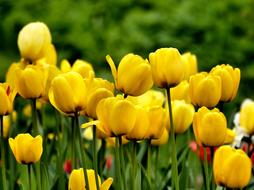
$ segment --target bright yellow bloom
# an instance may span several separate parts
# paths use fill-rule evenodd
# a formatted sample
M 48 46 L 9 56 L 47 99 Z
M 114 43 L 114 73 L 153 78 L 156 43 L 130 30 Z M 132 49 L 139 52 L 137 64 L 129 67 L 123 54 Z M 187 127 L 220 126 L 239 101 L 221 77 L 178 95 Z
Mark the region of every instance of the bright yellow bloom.
M 170 89 L 171 96 L 171 100 L 184 100 L 188 103 L 191 103 L 190 97 L 189 82 L 186 80 L 182 81 L 181 83 L 174 87 Z
M 86 190 L 85 183 L 84 173 L 83 168 L 79 168 L 81 169 L 73 169 L 70 175 L 68 187 L 68 190 Z M 90 190 L 94 190 L 98 189 L 96 187 L 95 174 L 94 170 L 90 169 L 89 169 L 85 171 L 87 171 L 89 186 Z M 109 190 L 110 187 L 113 181 L 113 179 L 111 178 L 109 178 L 106 180 L 101 184 L 101 180 L 99 175 L 98 174 L 99 184 L 100 190 Z
M 178 134 L 180 133 L 184 133 L 190 126 L 192 124 L 195 111 L 194 106 L 191 104 L 186 103 L 184 100 L 174 100 L 176 101 L 172 101 L 173 120 L 174 126 L 174 132 Z
M 226 143 L 231 143 L 234 139 L 234 134 L 231 129 L 227 129 L 227 122 L 226 118 L 222 112 L 221 112 L 216 108 L 212 109 L 214 110 L 209 110 L 209 109 L 205 107 L 201 107 L 194 115 L 193 123 L 193 127 L 196 140 L 199 145 L 210 146 L 218 146 L 222 145 Z
M 187 80 L 189 79 L 189 77 L 197 73 L 198 72 L 197 59 L 195 55 L 190 53 L 191 52 L 186 52 L 188 53 L 184 53 L 182 56 L 183 64 L 184 62 L 185 74 L 184 79 Z
M 25 106 L 22 110 L 23 115 L 27 117 L 31 117 L 32 115 L 32 109 L 31 104 L 29 104 L 25 105 Z M 38 100 L 36 100 L 36 109 L 39 110 L 41 109 L 42 105 L 42 103 Z
M 91 118 L 96 119 L 97 119 L 96 111 L 97 105 L 102 98 L 113 97 L 114 95 L 114 85 L 106 80 L 99 78 L 90 78 L 90 77 L 84 79 L 85 85 L 86 85 L 87 93 L 86 99 L 85 99 L 87 107 L 86 108 L 82 114 L 86 115 Z
M 249 158 L 243 150 L 239 149 L 235 149 L 229 146 L 224 145 L 218 148 L 215 153 L 213 165 L 213 171 L 216 184 L 225 186 L 229 188 L 237 188 L 241 189 L 248 185 L 250 181 L 251 177 L 251 172 L 252 166 L 250 158 Z
M 166 88 L 173 87 L 180 83 L 184 78 L 184 73 L 185 73 L 184 69 L 184 65 L 182 60 L 181 55 L 177 49 L 175 48 L 160 48 L 154 52 L 149 54 L 149 61 L 151 65 L 152 70 L 152 74 L 155 85 L 159 87 Z
M 109 55 L 106 56 L 107 61 L 110 65 L 113 77 L 114 77 L 116 88 L 125 94 L 134 96 L 138 96 L 144 93 L 152 87 L 153 83 L 152 76 L 151 67 L 148 61 L 143 59 L 141 56 L 132 54 L 127 54 L 122 58 L 120 62 L 117 71 L 113 61 Z
M 20 134 L 15 137 L 15 139 L 9 138 L 9 144 L 12 151 L 18 163 L 27 164 L 35 163 L 35 162 L 39 161 L 43 151 L 42 141 L 42 137 L 39 135 L 34 138 L 29 134 L 27 133 L 25 134 Z
M 10 128 L 13 120 L 13 122 L 15 122 L 17 118 L 17 113 L 18 112 L 14 111 L 9 115 L 3 116 L 3 134 L 4 138 L 7 138 L 9 135 Z
M 96 111 L 98 119 L 102 124 L 102 128 L 103 127 L 105 131 L 109 131 L 111 132 L 113 136 L 118 136 L 125 135 L 131 132 L 135 124 L 137 113 L 135 106 L 129 101 L 123 98 L 123 97 L 119 95 L 120 96 L 106 98 L 102 100 L 98 103 Z
M 248 100 L 243 103 L 240 110 L 240 125 L 246 132 L 247 133 L 251 135 L 254 133 L 254 101 L 250 100 Z
M 163 131 L 163 132 L 160 138 L 158 139 L 152 139 L 151 144 L 155 146 L 158 146 L 163 145 L 167 143 L 169 138 L 169 133 L 167 129 L 165 127 Z
M 11 88 L 7 83 L 0 83 L 0 115 L 7 115 L 12 112 L 13 108 L 13 102 L 16 95 L 16 91 L 12 89 Z
M 51 83 L 51 86 L 49 90 L 49 99 L 51 104 L 58 110 L 66 114 L 73 114 L 77 112 L 79 112 L 85 109 L 86 105 L 85 98 L 86 100 L 87 93 L 86 86 L 84 81 L 81 75 L 75 72 L 68 72 L 59 75 L 54 78 Z
M 220 100 L 225 102 L 232 101 L 235 97 L 237 93 L 240 81 L 240 70 L 239 68 L 235 68 L 235 70 L 232 66 L 223 64 L 224 65 L 218 65 L 212 69 L 210 73 L 212 73 L 216 75 L 221 77 L 221 83 L 222 89 L 221 96 Z
M 39 62 L 45 62 L 50 65 L 56 65 L 57 63 L 57 54 L 55 48 L 53 44 L 50 44 L 47 48 L 46 52 L 45 53 L 44 57 L 37 61 L 36 60 L 36 65 Z
M 24 98 L 26 99 L 39 98 L 45 93 L 46 77 L 46 73 L 44 69 L 40 66 L 32 65 L 28 65 L 23 69 L 20 67 L 16 68 L 15 86 L 17 88 L 17 92 Z
M 90 77 L 90 78 L 95 76 L 95 74 L 93 68 L 91 64 L 85 61 L 78 59 L 78 61 L 77 59 L 71 67 L 70 63 L 66 60 L 62 60 L 61 65 L 60 67 L 62 72 L 66 72 L 73 71 L 78 73 L 84 78 Z
M 44 23 L 40 22 L 33 22 L 24 26 L 20 32 L 19 31 L 18 40 L 18 45 L 20 53 L 22 57 L 31 61 L 35 61 L 43 57 L 47 51 L 48 46 L 51 44 L 51 36 L 50 32 L 48 28 Z
M 192 102 L 194 106 L 198 106 L 200 107 L 205 106 L 211 108 L 215 107 L 219 102 L 221 97 L 221 78 L 218 76 L 204 72 L 201 72 L 190 77 L 190 87 L 189 85 L 190 90 L 190 94 L 191 102 Z

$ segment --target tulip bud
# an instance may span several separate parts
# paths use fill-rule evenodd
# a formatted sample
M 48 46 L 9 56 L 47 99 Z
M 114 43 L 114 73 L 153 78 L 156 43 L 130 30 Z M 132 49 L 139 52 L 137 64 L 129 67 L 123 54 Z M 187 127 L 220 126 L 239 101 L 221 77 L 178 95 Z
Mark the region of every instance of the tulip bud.
M 222 89 L 221 96 L 220 100 L 225 102 L 232 101 L 235 97 L 237 93 L 240 81 L 240 69 L 237 68 L 233 69 L 233 67 L 229 65 L 224 65 L 218 65 L 212 69 L 210 73 L 212 73 L 216 75 L 221 77 L 221 83 Z
M 195 55 L 190 53 L 191 52 L 187 52 L 182 55 L 182 59 L 184 64 L 185 72 L 184 79 L 187 80 L 189 79 L 189 77 L 197 73 L 198 69 L 197 64 L 197 59 Z
M 32 22 L 23 27 L 18 36 L 18 45 L 21 56 L 26 59 L 33 61 L 35 61 L 43 57 L 47 51 L 48 46 L 50 46 L 51 42 L 51 36 L 50 32 L 48 28 L 44 23 L 40 22 Z
M 240 125 L 244 130 L 247 133 L 251 135 L 254 133 L 254 101 L 250 100 L 245 100 L 241 106 L 240 113 Z
M 16 92 L 11 89 L 11 87 L 6 83 L 0 83 L 0 115 L 7 115 L 12 112 L 13 108 L 13 102 L 16 95 Z
M 152 74 L 155 85 L 162 88 L 166 88 L 173 87 L 180 83 L 184 78 L 184 73 L 185 73 L 184 69 L 184 65 L 182 60 L 181 55 L 177 49 L 175 48 L 160 48 L 154 52 L 149 54 L 149 61 L 151 65 L 152 70 Z
M 241 189 L 248 185 L 249 182 L 251 178 L 251 171 L 252 167 L 250 158 L 240 149 L 237 150 L 229 146 L 220 146 L 215 153 L 213 165 L 213 171 L 216 184 L 219 185 L 225 186 L 229 188 L 237 188 Z
M 71 172 L 69 180 L 68 189 L 69 190 L 85 190 L 86 188 L 86 186 L 85 181 L 83 168 L 79 168 L 81 169 L 75 169 Z M 96 184 L 95 178 L 95 174 L 94 170 L 90 169 L 85 171 L 87 171 L 89 186 L 89 188 L 92 190 L 97 189 Z M 110 187 L 113 181 L 113 179 L 111 178 L 109 178 L 106 180 L 101 184 L 101 180 L 99 175 L 98 174 L 99 185 L 100 189 L 103 190 L 108 190 Z
M 111 68 L 112 73 L 115 81 L 116 87 L 119 90 L 125 94 L 134 96 L 138 96 L 144 93 L 152 87 L 153 83 L 151 69 L 151 67 L 148 61 L 143 59 L 141 56 L 132 54 L 128 54 L 124 56 L 120 62 L 118 68 L 118 72 L 116 69 L 115 65 L 109 54 L 106 58 Z
M 156 139 L 152 139 L 151 142 L 152 145 L 154 146 L 158 146 L 163 145 L 168 143 L 169 135 L 168 130 L 165 128 L 164 127 L 163 132 L 160 138 Z
M 181 83 L 174 87 L 170 89 L 171 96 L 171 100 L 185 100 L 186 103 L 191 103 L 190 97 L 189 82 L 185 80 L 181 82 Z
M 27 164 L 31 164 L 36 162 L 40 160 L 43 150 L 42 141 L 42 137 L 39 135 L 34 138 L 29 134 L 27 133 L 25 134 L 20 134 L 15 137 L 15 139 L 9 138 L 9 144 L 12 151 L 18 163 Z
M 205 106 L 211 108 L 215 107 L 219 102 L 221 97 L 221 81 L 220 77 L 212 74 L 209 74 L 205 72 L 201 72 L 190 77 L 190 87 L 189 85 L 190 90 L 190 94 L 191 102 L 192 102 L 194 106 L 198 106 L 200 107 Z

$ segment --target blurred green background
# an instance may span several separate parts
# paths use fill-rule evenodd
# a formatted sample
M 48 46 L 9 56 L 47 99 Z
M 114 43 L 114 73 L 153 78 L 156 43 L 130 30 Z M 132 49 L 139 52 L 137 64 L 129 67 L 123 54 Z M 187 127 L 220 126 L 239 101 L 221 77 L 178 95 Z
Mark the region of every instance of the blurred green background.
M 0 0 L 0 80 L 4 80 L 5 73 L 9 65 L 13 62 L 19 60 L 19 55 L 16 41 L 19 30 L 27 23 L 33 21 L 44 21 L 49 27 L 53 37 L 53 41 L 58 52 L 58 62 L 65 57 L 72 62 L 79 58 L 86 60 L 92 63 L 99 76 L 104 76 L 109 75 L 109 68 L 105 61 L 105 55 L 110 54 L 117 63 L 124 54 L 131 52 L 147 57 L 150 52 L 162 47 L 175 47 L 179 49 L 181 53 L 189 51 L 197 55 L 199 63 L 199 70 L 204 70 L 209 71 L 213 66 L 223 63 L 228 63 L 234 66 L 241 68 L 242 76 L 239 95 L 235 103 L 240 103 L 244 97 L 249 97 L 253 98 L 254 80 L 254 0 L 227 0 L 223 1 L 205 0 L 141 0 L 137 1 L 133 0 L 106 0 L 102 1 L 96 0 L 26 0 L 14 1 Z

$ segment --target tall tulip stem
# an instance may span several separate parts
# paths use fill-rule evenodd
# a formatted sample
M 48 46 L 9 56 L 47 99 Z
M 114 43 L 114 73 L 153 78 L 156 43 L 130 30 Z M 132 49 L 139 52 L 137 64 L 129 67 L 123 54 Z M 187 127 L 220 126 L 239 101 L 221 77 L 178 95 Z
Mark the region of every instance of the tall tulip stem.
M 115 175 L 117 176 L 115 176 L 117 183 L 117 187 L 115 188 L 121 190 L 122 188 L 122 184 L 120 164 L 120 152 L 119 154 L 120 147 L 118 138 L 121 138 L 121 135 L 120 137 L 116 137 L 115 140 L 115 170 L 116 168 Z
M 1 114 L 0 118 L 1 128 L 1 143 L 0 141 L 1 145 L 1 160 L 2 166 L 1 164 L 2 168 L 1 166 L 2 170 L 2 176 L 3 190 L 7 190 L 6 172 L 5 163 L 5 152 L 4 145 L 4 141 L 3 126 L 4 128 L 3 123 L 3 117 Z
M 29 189 L 32 190 L 32 173 L 31 168 L 32 170 L 32 165 L 30 164 L 27 165 L 28 169 L 28 177 L 29 185 Z
M 120 157 L 120 161 L 122 172 L 122 176 L 123 180 L 124 190 L 127 190 L 126 178 L 125 171 L 125 167 L 124 156 L 123 152 L 122 139 L 121 137 L 118 137 L 119 143 L 119 152 L 120 156 L 118 157 Z
M 171 99 L 170 88 L 168 88 L 166 89 L 168 105 L 169 110 L 170 128 L 170 142 L 172 150 L 171 154 L 172 166 L 172 183 L 174 183 L 175 189 L 178 190 L 179 190 L 179 184 L 178 169 L 177 158 L 176 149 L 176 145 L 174 132 L 173 115 L 172 110 Z
M 135 141 L 133 141 L 132 144 L 131 156 L 132 166 L 132 175 L 131 177 L 132 181 L 131 179 L 132 183 L 132 190 L 133 190 L 137 189 L 135 187 L 136 171 L 137 165 L 136 156 L 136 152 L 137 142 Z
M 98 166 L 97 153 L 97 147 L 96 140 L 97 142 L 96 135 L 96 126 L 93 126 L 93 163 L 95 174 L 96 187 L 97 189 L 98 190 L 100 189 L 99 184 L 98 173 L 98 169 L 97 164 Z
M 76 158 L 75 151 L 76 153 L 75 148 L 75 118 L 72 117 L 71 120 L 71 142 L 72 140 L 71 149 L 71 155 L 72 167 L 74 168 L 78 167 L 76 165 Z
M 148 141 L 148 146 L 147 161 L 147 171 L 148 181 L 150 188 L 148 189 L 151 189 L 151 185 L 150 187 L 151 183 L 151 155 L 152 157 L 151 152 L 151 139 L 148 139 L 147 143 Z
M 205 176 L 206 190 L 210 190 L 209 177 L 208 165 L 207 156 L 207 151 L 205 146 L 204 149 L 204 162 L 205 172 Z

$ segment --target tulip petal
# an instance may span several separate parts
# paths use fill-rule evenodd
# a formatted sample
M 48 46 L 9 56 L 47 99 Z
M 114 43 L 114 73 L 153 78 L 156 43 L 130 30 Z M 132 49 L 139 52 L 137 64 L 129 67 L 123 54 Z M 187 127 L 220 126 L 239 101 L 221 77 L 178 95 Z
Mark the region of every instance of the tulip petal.
M 117 70 L 115 65 L 111 57 L 109 56 L 111 55 L 107 55 L 106 58 L 107 61 L 111 69 L 112 74 L 115 82 L 116 87 L 117 85 Z
M 113 182 L 113 178 L 109 178 L 103 182 L 100 188 L 100 190 L 108 190 L 112 184 Z

